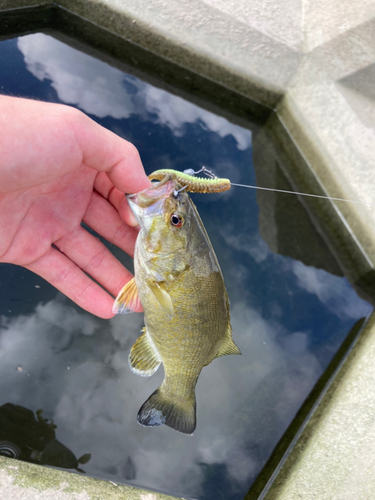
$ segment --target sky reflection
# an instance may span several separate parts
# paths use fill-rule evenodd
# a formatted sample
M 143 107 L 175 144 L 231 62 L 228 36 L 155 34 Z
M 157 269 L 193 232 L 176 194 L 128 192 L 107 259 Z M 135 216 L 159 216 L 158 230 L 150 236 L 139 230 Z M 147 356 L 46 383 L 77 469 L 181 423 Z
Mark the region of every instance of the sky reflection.
M 161 125 L 166 125 L 178 137 L 183 136 L 187 123 L 200 122 L 205 129 L 217 133 L 221 138 L 231 134 L 236 140 L 238 149 L 248 149 L 251 143 L 250 131 L 229 123 L 226 119 L 209 112 L 163 90 L 159 89 L 120 71 L 88 55 L 78 51 L 46 35 L 40 33 L 18 38 L 18 48 L 23 54 L 27 70 L 41 81 L 49 79 L 61 102 L 75 105 L 87 113 L 102 118 L 109 116 L 117 119 L 128 118 L 133 114 Z

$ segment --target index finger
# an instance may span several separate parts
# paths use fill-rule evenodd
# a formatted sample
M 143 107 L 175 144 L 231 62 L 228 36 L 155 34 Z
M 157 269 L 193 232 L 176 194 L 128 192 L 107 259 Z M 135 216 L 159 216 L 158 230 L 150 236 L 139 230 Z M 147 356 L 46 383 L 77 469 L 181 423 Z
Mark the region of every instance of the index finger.
M 81 149 L 84 164 L 89 167 L 101 172 L 105 172 L 116 188 L 126 194 L 135 193 L 143 190 L 153 185 L 146 175 L 138 151 L 134 145 L 98 124 L 82 113 L 79 113 L 71 122 L 77 140 Z

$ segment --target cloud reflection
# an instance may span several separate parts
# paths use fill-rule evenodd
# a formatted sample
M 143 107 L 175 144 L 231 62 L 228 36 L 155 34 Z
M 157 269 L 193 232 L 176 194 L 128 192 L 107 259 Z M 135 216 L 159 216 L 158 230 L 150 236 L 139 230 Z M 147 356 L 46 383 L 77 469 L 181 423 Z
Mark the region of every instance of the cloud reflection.
M 268 246 L 259 234 L 260 233 L 250 234 L 242 233 L 238 234 L 228 225 L 220 230 L 220 234 L 224 239 L 226 244 L 231 246 L 236 250 L 244 252 L 251 256 L 255 261 L 258 264 L 264 261 L 271 253 Z
M 57 299 L 37 307 L 33 315 L 1 320 L 0 340 L 1 402 L 9 401 L 35 409 L 42 407 L 55 419 L 59 433 L 57 437 L 73 450 L 83 448 L 93 456 L 86 468 L 88 474 L 126 477 L 130 457 L 134 465 L 135 483 L 183 495 L 199 496 L 205 479 L 202 463 L 209 467 L 219 463 L 225 464 L 227 472 L 234 482 L 246 485 L 251 475 L 258 473 L 259 453 L 266 456 L 274 445 L 269 435 L 279 435 L 310 389 L 320 370 L 319 363 L 309 351 L 307 336 L 302 332 L 288 333 L 277 321 L 267 321 L 246 303 L 235 303 L 232 308 L 234 336 L 243 353 L 241 357 L 230 356 L 218 359 L 203 370 L 197 389 L 198 428 L 191 438 L 164 427 L 152 429 L 143 428 L 136 423 L 136 414 L 141 404 L 162 381 L 162 369 L 151 379 L 138 377 L 131 373 L 127 365 L 127 357 L 131 346 L 138 336 L 143 323 L 142 315 L 119 316 L 108 322 L 76 310 Z M 265 434 L 262 430 L 265 414 L 273 416 Z M 23 366 L 23 373 L 17 372 L 17 366 Z
M 18 47 L 24 57 L 27 69 L 41 81 L 49 79 L 61 102 L 75 105 L 87 113 L 103 118 L 109 116 L 117 119 L 128 118 L 134 114 L 168 127 L 178 137 L 184 136 L 187 123 L 198 123 L 205 129 L 216 133 L 221 137 L 232 135 L 237 142 L 238 149 L 244 150 L 251 146 L 251 132 L 229 122 L 224 118 L 203 109 L 181 98 L 148 84 L 88 55 L 78 51 L 48 35 L 37 33 L 18 38 Z
M 293 261 L 292 265 L 292 269 L 297 279 L 298 285 L 303 289 L 312 294 L 316 295 L 321 302 L 332 312 L 339 317 L 347 317 L 355 319 L 362 316 L 366 317 L 372 310 L 371 306 L 367 303 L 361 300 L 346 280 L 327 273 L 326 271 L 307 266 L 297 261 Z

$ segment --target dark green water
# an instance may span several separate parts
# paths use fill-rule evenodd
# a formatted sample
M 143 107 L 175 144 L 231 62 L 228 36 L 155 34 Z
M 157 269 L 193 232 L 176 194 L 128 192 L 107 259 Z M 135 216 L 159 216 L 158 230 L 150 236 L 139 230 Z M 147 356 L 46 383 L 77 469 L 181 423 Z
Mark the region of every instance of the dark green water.
M 80 467 L 93 476 L 202 500 L 242 499 L 266 462 L 275 446 L 356 321 L 370 313 L 373 307 L 357 296 L 296 198 L 285 211 L 278 195 L 257 197 L 256 191 L 234 189 L 218 195 L 195 195 L 194 199 L 210 237 L 223 271 L 231 303 L 233 336 L 243 355 L 220 358 L 204 369 L 197 385 L 197 429 L 191 438 L 164 427 L 144 428 L 136 424 L 136 415 L 140 406 L 162 381 L 162 370 L 149 379 L 133 375 L 127 365 L 127 356 L 143 325 L 142 315 L 136 314 L 101 320 L 81 310 L 42 279 L 21 268 L 0 264 L 0 406 L 10 403 L 32 410 L 44 409 L 44 418 L 52 418 L 57 427 L 48 439 L 56 438 L 77 457 L 90 452 L 91 460 Z M 136 145 L 148 174 L 157 168 L 198 169 L 205 164 L 218 175 L 242 184 L 255 184 L 255 169 L 263 175 L 267 166 L 253 164 L 253 143 L 259 127 L 242 128 L 215 114 L 80 52 L 44 34 L 36 34 L 0 42 L 0 93 L 19 95 L 76 106 L 98 122 Z M 17 432 L 9 428 L 9 415 L 0 409 L 1 439 L 16 439 Z M 22 446 L 32 448 L 29 427 L 39 432 L 31 417 L 23 421 Z M 286 225 L 294 236 L 283 243 L 283 255 L 277 253 L 272 241 L 283 242 L 283 234 L 276 234 Z M 125 263 L 131 265 L 130 259 L 109 244 L 112 251 Z M 60 465 L 73 469 L 76 465 L 62 461 Z M 59 454 L 66 457 L 68 452 L 59 447 Z

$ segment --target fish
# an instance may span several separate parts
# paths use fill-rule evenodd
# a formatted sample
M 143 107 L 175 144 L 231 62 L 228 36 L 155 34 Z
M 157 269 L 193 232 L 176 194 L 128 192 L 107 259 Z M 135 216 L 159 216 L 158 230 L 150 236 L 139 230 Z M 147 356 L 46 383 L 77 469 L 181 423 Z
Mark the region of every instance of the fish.
M 192 434 L 196 427 L 196 403 L 195 388 L 201 370 L 216 358 L 232 354 L 241 354 L 232 337 L 229 300 L 220 266 L 204 226 L 196 208 L 183 186 L 172 172 L 167 173 L 162 180 L 146 190 L 127 196 L 128 202 L 140 226 L 140 230 L 135 244 L 134 265 L 134 277 L 118 294 L 113 307 L 115 313 L 127 313 L 135 311 L 142 305 L 145 325 L 140 336 L 131 349 L 129 356 L 129 367 L 135 373 L 144 377 L 153 375 L 162 362 L 165 375 L 162 383 L 140 408 L 137 417 L 138 423 L 144 426 L 158 426 L 163 424 L 185 434 Z

